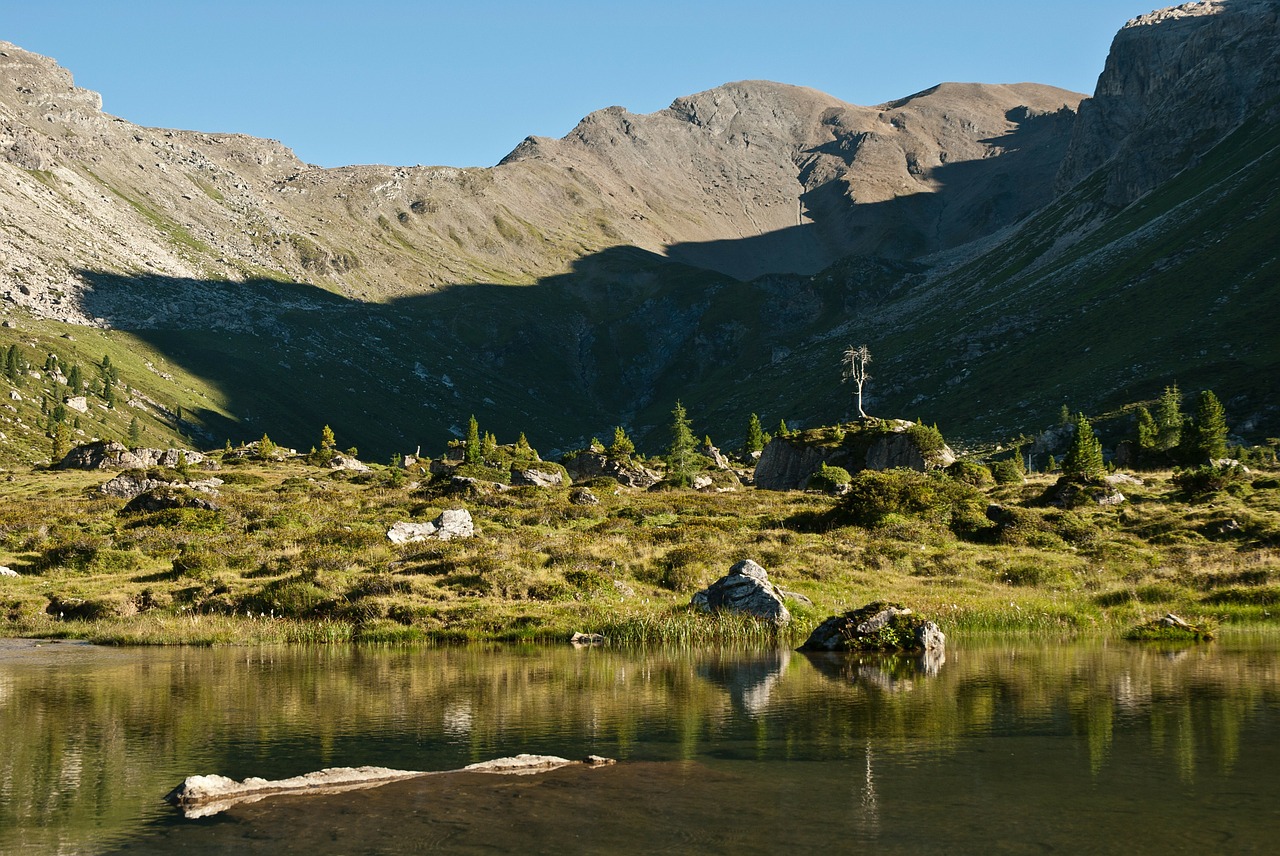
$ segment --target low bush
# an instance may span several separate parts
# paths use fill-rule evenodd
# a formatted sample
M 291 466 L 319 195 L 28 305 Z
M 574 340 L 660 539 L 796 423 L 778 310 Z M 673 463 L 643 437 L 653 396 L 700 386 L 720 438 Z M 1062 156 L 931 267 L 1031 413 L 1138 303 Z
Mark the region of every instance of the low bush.
M 823 463 L 818 470 L 810 478 L 808 485 L 809 489 L 832 493 L 836 492 L 851 482 L 851 477 L 848 471 L 843 468 Z

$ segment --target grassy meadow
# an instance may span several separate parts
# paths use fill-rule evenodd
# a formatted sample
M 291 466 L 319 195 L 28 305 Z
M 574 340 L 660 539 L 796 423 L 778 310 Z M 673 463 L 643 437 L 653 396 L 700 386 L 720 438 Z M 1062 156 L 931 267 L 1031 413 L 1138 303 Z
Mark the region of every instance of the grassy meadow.
M 36 470 L 7 472 L 0 521 L 0 562 L 20 575 L 0 578 L 0 635 L 73 638 L 120 644 L 187 644 L 564 640 L 575 631 L 603 633 L 614 644 L 688 644 L 797 645 L 826 616 L 878 599 L 897 600 L 935 618 L 946 633 L 1122 634 L 1127 628 L 1169 611 L 1219 629 L 1280 625 L 1280 479 L 1272 472 L 1250 472 L 1216 492 L 1188 497 L 1166 473 L 1141 473 L 1142 485 L 1122 484 L 1126 503 L 1061 510 L 1039 502 L 1055 477 L 1035 474 L 1021 485 L 965 487 L 963 511 L 891 509 L 868 518 L 837 497 L 814 493 L 741 490 L 717 493 L 630 490 L 601 479 L 589 487 L 599 503 L 575 504 L 568 489 L 457 490 L 442 480 L 376 466 L 369 474 L 334 471 L 295 460 L 274 462 L 229 459 L 216 470 L 156 473 L 172 479 L 222 477 L 216 510 L 185 508 L 134 514 L 96 489 L 114 473 Z M 795 620 L 782 631 L 744 619 L 704 615 L 687 609 L 690 596 L 746 557 L 758 561 L 780 587 L 812 600 L 788 602 Z M 393 546 L 385 532 L 396 521 L 429 521 L 448 508 L 466 508 L 478 531 L 473 539 Z M 992 526 L 983 512 L 988 502 L 1002 505 L 1004 526 Z

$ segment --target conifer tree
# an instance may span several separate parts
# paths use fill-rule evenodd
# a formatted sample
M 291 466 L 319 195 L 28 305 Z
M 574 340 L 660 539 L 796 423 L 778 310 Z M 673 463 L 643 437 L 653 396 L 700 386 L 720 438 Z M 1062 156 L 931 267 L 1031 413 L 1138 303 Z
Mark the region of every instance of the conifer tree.
M 1215 394 L 1209 390 L 1205 390 L 1200 393 L 1190 438 L 1190 455 L 1193 462 L 1203 463 L 1227 457 L 1227 438 L 1228 430 L 1224 409 Z
M 334 433 L 330 426 L 327 424 L 322 427 L 320 449 L 331 452 L 336 448 L 336 438 Z
M 136 415 L 131 418 L 128 430 L 128 442 L 131 449 L 141 447 L 141 428 Z
M 479 464 L 482 459 L 481 441 L 477 421 L 473 413 L 469 420 L 464 450 L 464 464 Z
M 697 451 L 697 442 L 691 428 L 691 424 L 686 411 L 681 402 L 677 401 L 676 405 L 672 412 L 671 441 L 667 457 L 668 473 L 667 478 L 671 483 L 685 487 L 690 486 L 694 475 L 700 470 Z
M 527 438 L 525 433 L 521 431 L 515 445 L 515 451 L 517 459 L 522 460 L 538 460 L 539 456 L 536 450 L 532 447 Z
M 746 437 L 743 448 L 745 454 L 750 455 L 755 452 L 762 451 L 765 444 L 764 439 L 764 435 L 758 415 L 755 413 L 751 413 L 749 418 Z
M 83 390 L 83 383 L 80 370 L 78 363 L 73 364 L 67 376 L 67 385 L 69 392 L 73 396 L 78 396 L 82 394 Z
M 1072 418 L 1068 406 L 1064 403 L 1059 411 L 1058 424 L 1061 426 L 1065 426 L 1072 423 Z
M 6 376 L 13 384 L 17 385 L 21 384 L 22 368 L 22 359 L 16 344 L 12 344 L 8 349 L 6 354 L 4 371 Z
M 258 452 L 258 457 L 263 460 L 269 460 L 273 459 L 278 447 L 269 437 L 265 432 L 259 441 Z
M 1157 428 L 1156 450 L 1166 452 L 1176 449 L 1181 443 L 1184 418 L 1181 409 L 1181 394 L 1176 384 L 1166 387 L 1157 406 L 1154 418 Z
M 1096 436 L 1089 421 L 1082 412 L 1076 416 L 1075 429 L 1071 444 L 1062 462 L 1063 477 L 1084 482 L 1101 478 L 1105 468 L 1101 445 Z
M 1159 431 L 1157 424 L 1149 410 L 1145 407 L 1139 407 L 1137 413 L 1136 440 L 1138 448 L 1142 452 L 1154 451 L 1156 447 Z
M 635 447 L 633 442 L 628 436 L 623 426 L 616 426 L 613 441 L 608 448 L 607 453 L 609 458 L 616 461 L 627 461 L 635 452 Z
M 781 437 L 786 437 L 789 433 L 788 427 L 784 419 L 780 419 L 779 425 L 774 433 L 774 436 Z
M 68 445 L 65 426 L 60 422 L 54 426 L 52 433 L 51 446 L 51 462 L 55 464 L 61 461 L 68 453 Z
M 497 443 L 496 436 L 487 430 L 484 434 L 482 444 L 482 456 L 485 460 L 489 460 L 493 458 L 497 451 Z

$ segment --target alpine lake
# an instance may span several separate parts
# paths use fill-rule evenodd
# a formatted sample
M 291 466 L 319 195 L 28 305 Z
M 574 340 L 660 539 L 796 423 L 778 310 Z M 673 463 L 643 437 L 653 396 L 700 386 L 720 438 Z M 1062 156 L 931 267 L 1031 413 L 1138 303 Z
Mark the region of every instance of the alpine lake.
M 1208 644 L 1170 648 L 1109 640 L 1067 641 L 997 637 L 949 640 L 945 658 L 716 650 L 628 650 L 560 647 L 429 647 L 113 648 L 66 642 L 0 639 L 0 854 L 130 853 L 793 853 L 815 851 L 895 853 L 1274 853 L 1280 841 L 1280 646 L 1275 636 L 1235 633 Z M 574 766 L 523 777 L 465 773 L 417 778 L 338 794 L 277 796 L 188 820 L 163 797 L 190 774 L 283 778 L 331 767 L 370 765 L 437 772 L 519 753 L 617 758 L 611 767 Z

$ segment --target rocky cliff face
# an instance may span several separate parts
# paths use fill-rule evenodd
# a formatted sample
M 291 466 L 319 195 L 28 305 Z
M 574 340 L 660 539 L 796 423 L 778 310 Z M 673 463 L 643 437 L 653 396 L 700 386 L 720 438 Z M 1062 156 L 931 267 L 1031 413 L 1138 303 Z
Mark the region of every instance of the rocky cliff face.
M 1280 109 L 1274 102 L 1280 92 L 1280 3 L 1275 0 L 1207 0 L 1161 10 L 1130 21 L 1116 36 L 1093 98 L 1084 101 L 1057 181 L 1060 190 L 1066 190 L 1101 168 L 1107 202 L 1121 208 L 1201 159 L 1206 151 L 1261 108 L 1279 116 Z
M 913 424 L 904 420 L 883 420 L 872 426 L 854 427 L 835 439 L 828 429 L 803 432 L 789 437 L 775 437 L 766 446 L 755 468 L 754 481 L 758 488 L 773 490 L 794 490 L 807 488 L 810 478 L 824 465 L 843 468 L 851 474 L 866 470 L 880 470 L 904 468 L 920 471 L 948 466 L 957 459 L 948 446 L 936 451 L 924 451 L 908 431 Z

